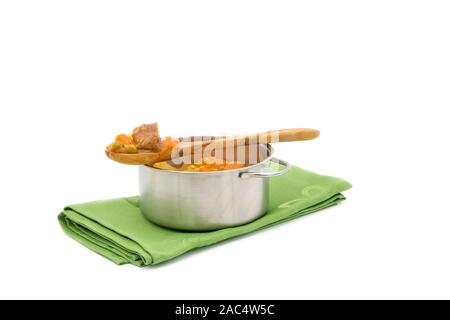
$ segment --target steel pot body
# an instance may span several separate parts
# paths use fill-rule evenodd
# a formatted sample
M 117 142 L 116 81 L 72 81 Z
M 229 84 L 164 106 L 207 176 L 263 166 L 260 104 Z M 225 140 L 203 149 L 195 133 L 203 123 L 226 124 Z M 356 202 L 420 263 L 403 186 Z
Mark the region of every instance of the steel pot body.
M 162 170 L 146 166 L 139 166 L 139 179 L 141 199 L 140 205 L 143 215 L 152 222 L 165 227 L 182 230 L 197 231 L 204 231 L 220 229 L 244 224 L 252 221 L 264 215 L 267 210 L 269 195 L 269 177 L 283 174 L 289 170 L 290 165 L 280 160 L 272 158 L 273 150 L 269 145 L 262 145 L 257 146 L 268 155 L 259 163 L 241 169 L 210 172 L 186 172 Z M 275 172 L 268 170 L 271 160 L 280 162 L 285 167 L 280 171 Z

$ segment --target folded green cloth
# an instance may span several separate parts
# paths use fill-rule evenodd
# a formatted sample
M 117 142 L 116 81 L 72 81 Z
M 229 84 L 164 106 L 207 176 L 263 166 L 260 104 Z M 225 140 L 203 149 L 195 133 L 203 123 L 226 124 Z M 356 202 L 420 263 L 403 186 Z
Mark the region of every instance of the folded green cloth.
M 252 232 L 285 221 L 317 211 L 338 203 L 346 198 L 340 193 L 350 188 L 350 184 L 344 180 L 333 177 L 319 175 L 294 166 L 287 174 L 279 177 L 270 178 L 270 192 L 269 209 L 266 215 L 246 225 L 207 232 L 184 232 L 167 229 L 151 223 L 142 216 L 139 207 L 139 197 L 122 198 L 72 205 L 65 208 L 58 217 L 59 222 L 65 233 L 90 249 L 118 264 L 131 263 L 138 266 L 154 265 L 174 258 L 188 251 Z

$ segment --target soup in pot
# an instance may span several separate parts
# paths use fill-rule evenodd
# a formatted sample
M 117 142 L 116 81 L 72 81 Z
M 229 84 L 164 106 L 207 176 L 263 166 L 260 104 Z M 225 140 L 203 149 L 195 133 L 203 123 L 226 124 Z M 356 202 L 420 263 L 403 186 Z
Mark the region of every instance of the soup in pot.
M 152 167 L 164 170 L 182 171 L 197 172 L 208 172 L 229 170 L 238 169 L 242 168 L 246 166 L 244 163 L 236 161 L 230 162 L 231 161 L 220 160 L 213 157 L 204 158 L 197 163 L 185 163 L 178 165 L 170 161 L 164 161 L 155 163 Z

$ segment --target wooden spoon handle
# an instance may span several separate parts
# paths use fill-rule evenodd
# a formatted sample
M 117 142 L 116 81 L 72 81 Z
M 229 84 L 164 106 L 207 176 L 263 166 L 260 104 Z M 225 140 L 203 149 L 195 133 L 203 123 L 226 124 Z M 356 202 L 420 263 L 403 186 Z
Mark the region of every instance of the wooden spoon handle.
M 320 131 L 315 129 L 305 128 L 294 128 L 290 129 L 285 129 L 270 131 L 264 133 L 260 133 L 255 135 L 249 135 L 250 141 L 255 141 L 256 138 L 261 141 L 267 141 L 268 143 L 281 142 L 302 141 L 315 139 L 320 135 Z
M 248 135 L 233 136 L 227 137 L 213 141 L 214 144 L 237 145 L 246 145 L 260 143 L 270 143 L 283 142 L 300 141 L 311 140 L 316 138 L 320 135 L 320 131 L 315 129 L 305 128 L 296 128 L 292 129 L 286 129 L 270 131 L 262 133 L 259 133 Z
M 320 135 L 320 131 L 315 129 L 303 128 L 296 128 L 292 129 L 286 129 L 270 131 L 266 132 L 247 135 L 230 136 L 228 137 L 212 140 L 189 142 L 182 142 L 177 147 L 183 150 L 182 154 L 187 155 L 185 154 L 202 152 L 204 148 L 212 149 L 215 148 L 229 148 L 260 143 L 272 143 L 281 142 L 302 141 L 314 139 Z

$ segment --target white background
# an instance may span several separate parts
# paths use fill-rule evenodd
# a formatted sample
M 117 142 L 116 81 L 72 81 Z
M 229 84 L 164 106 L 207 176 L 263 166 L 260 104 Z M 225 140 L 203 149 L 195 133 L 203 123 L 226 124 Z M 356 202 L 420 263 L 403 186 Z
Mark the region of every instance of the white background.
M 448 110 L 450 106 L 450 3 L 446 1 L 106 1 L 1 1 L 0 6 L 0 127 L 1 141 L 0 298 L 237 298 L 450 298 L 450 214 L 448 196 L 450 187 Z M 246 133 L 288 127 L 315 127 L 323 132 L 317 141 L 276 145 L 276 155 L 304 168 L 345 178 L 355 185 L 342 205 L 228 243 L 189 254 L 170 263 L 142 269 L 131 266 L 117 266 L 71 240 L 60 230 L 55 216 L 68 204 L 137 194 L 136 168 L 115 164 L 106 158 L 102 149 L 118 132 L 129 131 L 138 124 L 158 121 L 163 134 Z

